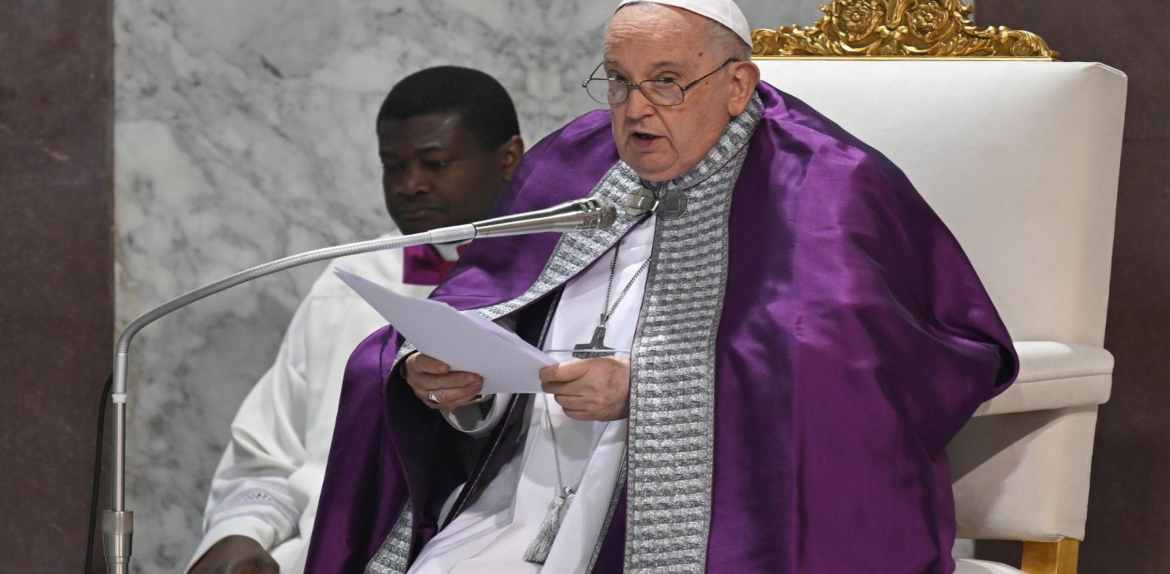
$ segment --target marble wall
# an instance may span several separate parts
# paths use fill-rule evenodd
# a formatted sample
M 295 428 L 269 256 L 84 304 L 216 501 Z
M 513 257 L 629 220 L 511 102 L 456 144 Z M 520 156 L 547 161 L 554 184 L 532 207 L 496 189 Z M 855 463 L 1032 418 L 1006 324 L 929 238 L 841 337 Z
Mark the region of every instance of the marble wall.
M 392 228 L 382 206 L 372 121 L 385 90 L 407 73 L 431 65 L 453 63 L 485 69 L 506 84 L 518 107 L 524 137 L 530 144 L 571 118 L 594 107 L 577 84 L 598 62 L 601 30 L 615 2 L 549 0 L 115 0 L 114 23 L 116 42 L 115 168 L 117 317 L 120 325 L 163 300 L 247 266 L 301 250 L 376 236 Z M 229 423 L 240 401 L 270 361 L 293 309 L 322 267 L 318 266 L 244 285 L 168 317 L 141 334 L 132 350 L 128 507 L 136 512 L 135 569 L 140 572 L 176 571 L 185 564 L 199 536 L 208 480 L 226 443 Z M 755 28 L 816 20 L 818 0 L 740 2 Z

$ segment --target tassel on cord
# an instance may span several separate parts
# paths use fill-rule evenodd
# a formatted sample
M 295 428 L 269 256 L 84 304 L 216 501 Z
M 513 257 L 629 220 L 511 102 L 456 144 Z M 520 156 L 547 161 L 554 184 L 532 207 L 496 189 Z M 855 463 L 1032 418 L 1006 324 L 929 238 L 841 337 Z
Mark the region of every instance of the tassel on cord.
M 573 489 L 565 487 L 562 495 L 555 497 L 551 502 L 545 517 L 540 526 L 536 539 L 530 544 L 524 556 L 525 561 L 537 564 L 542 564 L 546 561 L 569 506 L 575 496 Z

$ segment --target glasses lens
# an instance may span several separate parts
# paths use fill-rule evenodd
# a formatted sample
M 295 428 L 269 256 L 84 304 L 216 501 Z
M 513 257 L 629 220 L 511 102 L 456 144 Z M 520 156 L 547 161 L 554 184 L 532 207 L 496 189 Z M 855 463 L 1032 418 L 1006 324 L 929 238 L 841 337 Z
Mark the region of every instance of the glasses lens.
M 681 86 L 672 81 L 645 81 L 639 87 L 648 100 L 655 104 L 665 106 L 672 106 L 681 104 L 684 98 L 684 92 Z
M 621 82 L 612 82 L 606 79 L 593 78 L 586 83 L 586 90 L 589 96 L 594 100 L 599 103 L 607 105 L 615 105 L 623 102 L 628 94 L 626 85 Z

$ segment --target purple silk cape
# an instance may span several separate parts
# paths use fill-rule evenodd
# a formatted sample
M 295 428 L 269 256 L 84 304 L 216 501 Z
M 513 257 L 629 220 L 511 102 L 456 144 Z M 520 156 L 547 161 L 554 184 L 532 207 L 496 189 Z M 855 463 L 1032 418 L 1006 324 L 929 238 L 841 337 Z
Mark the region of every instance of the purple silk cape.
M 950 554 L 955 532 L 951 480 L 944 448 L 979 405 L 1007 387 L 1017 374 L 1017 361 L 1007 332 L 961 247 L 896 166 L 797 99 L 761 83 L 764 114 L 750 142 L 744 166 L 732 196 L 726 294 L 716 345 L 714 488 L 707 561 L 708 572 L 811 574 L 950 573 L 954 567 Z M 384 327 L 358 346 L 347 365 L 334 437 L 306 569 L 312 574 L 361 572 L 386 537 L 408 499 L 416 510 L 447 494 L 459 480 L 439 472 L 445 423 L 408 394 L 394 392 L 388 379 L 398 345 L 392 329 Z M 588 113 L 543 140 L 525 156 L 506 209 L 509 213 L 537 209 L 587 195 L 617 159 L 608 111 Z M 515 298 L 534 282 L 554 248 L 558 237 L 548 234 L 480 241 L 467 250 L 454 273 L 432 296 L 461 309 L 479 308 Z M 620 572 L 626 535 L 624 489 L 593 571 Z M 414 522 L 413 556 L 436 532 L 433 517 Z M 390 397 L 419 404 L 390 409 Z

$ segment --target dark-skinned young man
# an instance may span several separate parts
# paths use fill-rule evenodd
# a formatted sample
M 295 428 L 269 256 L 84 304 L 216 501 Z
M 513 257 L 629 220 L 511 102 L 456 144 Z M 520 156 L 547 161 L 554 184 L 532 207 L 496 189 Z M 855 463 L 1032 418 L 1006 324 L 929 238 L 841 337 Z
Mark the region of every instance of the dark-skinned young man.
M 303 571 L 336 414 L 346 359 L 363 338 L 386 322 L 334 276 L 332 266 L 322 274 L 295 314 L 273 365 L 248 395 L 232 425 L 232 438 L 215 473 L 204 519 L 205 535 L 192 559 L 191 573 L 264 574 Z M 445 66 L 426 69 L 404 78 L 389 92 L 377 116 L 376 127 L 387 211 L 402 233 L 416 233 L 443 226 L 467 223 L 490 216 L 504 194 L 524 150 L 513 103 L 501 84 L 486 74 L 466 68 Z M 455 246 L 425 247 L 342 258 L 343 266 L 403 294 L 425 298 L 452 268 L 459 253 Z

